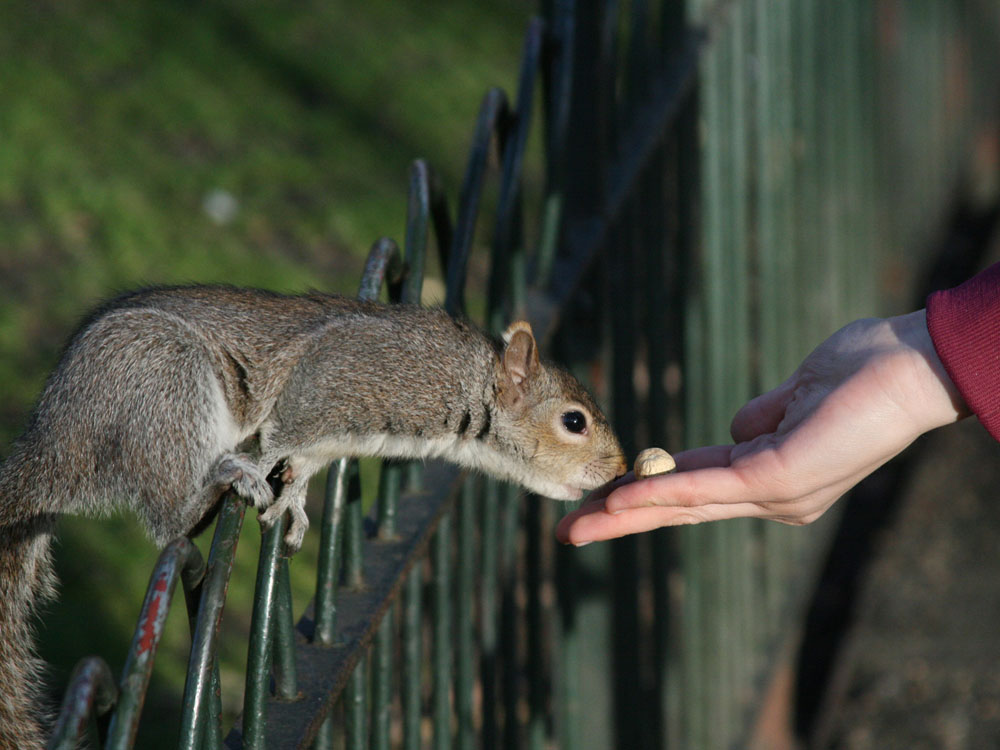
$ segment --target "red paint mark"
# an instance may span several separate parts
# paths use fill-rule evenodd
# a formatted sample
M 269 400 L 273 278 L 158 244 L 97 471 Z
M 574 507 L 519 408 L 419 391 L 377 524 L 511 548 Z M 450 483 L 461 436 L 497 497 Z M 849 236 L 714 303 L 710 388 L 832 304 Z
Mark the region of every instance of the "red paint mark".
M 153 595 L 147 613 L 140 626 L 141 630 L 141 636 L 138 643 L 138 656 L 151 650 L 155 647 L 157 632 L 156 623 L 161 605 L 161 598 L 166 594 L 168 587 L 165 572 L 153 584 Z

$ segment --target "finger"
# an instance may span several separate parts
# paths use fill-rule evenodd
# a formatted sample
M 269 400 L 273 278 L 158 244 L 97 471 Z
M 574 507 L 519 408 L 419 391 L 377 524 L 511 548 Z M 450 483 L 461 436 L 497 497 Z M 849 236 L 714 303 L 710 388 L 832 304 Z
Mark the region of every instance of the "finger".
M 673 454 L 678 472 L 682 472 L 713 467 L 728 467 L 731 462 L 731 453 L 734 446 L 730 445 L 709 446 L 692 449 Z
M 565 544 L 576 543 L 569 540 L 568 531 L 577 519 L 590 515 L 607 515 L 604 511 L 604 499 L 601 498 L 593 502 L 584 502 L 580 507 L 564 516 L 557 525 L 556 530 L 556 536 L 557 540 Z
M 603 506 L 604 499 L 613 491 L 619 487 L 636 481 L 636 477 L 632 471 L 618 478 L 599 487 L 592 491 L 583 501 L 583 506 L 599 503 Z
M 754 398 L 737 411 L 731 422 L 730 432 L 735 442 L 746 442 L 762 434 L 775 432 L 783 418 L 787 407 L 794 395 L 795 389 L 793 376 L 774 389 Z
M 597 512 L 590 509 L 581 509 L 570 514 L 561 520 L 557 527 L 556 534 L 558 540 L 566 544 L 579 545 L 595 541 L 601 541 L 669 526 L 685 525 L 743 517 L 764 517 L 767 511 L 752 503 L 707 505 L 695 508 L 666 507 L 638 508 L 615 515 Z
M 769 497 L 760 497 L 748 486 L 741 473 L 729 467 L 710 467 L 653 477 L 629 484 L 616 489 L 605 499 L 604 508 L 609 513 L 615 513 L 634 508 L 658 506 L 690 507 L 713 504 L 734 504 L 773 499 Z

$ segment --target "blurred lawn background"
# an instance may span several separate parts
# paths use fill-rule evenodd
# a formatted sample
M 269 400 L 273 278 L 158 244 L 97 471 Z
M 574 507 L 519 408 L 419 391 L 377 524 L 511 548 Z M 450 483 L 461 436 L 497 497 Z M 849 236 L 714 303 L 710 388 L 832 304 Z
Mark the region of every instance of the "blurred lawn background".
M 192 2 L 169 3 L 68 0 L 61 2 L 4 2 L 0 40 L 0 429 L 0 456 L 18 431 L 76 321 L 98 300 L 143 284 L 223 282 L 291 291 L 312 288 L 354 294 L 368 247 L 381 234 L 403 239 L 408 165 L 425 156 L 438 171 L 454 206 L 481 97 L 492 84 L 514 93 L 523 32 L 535 5 L 523 0 L 370 0 L 366 3 Z M 40 623 L 41 653 L 51 666 L 50 683 L 60 697 L 74 663 L 85 654 L 100 654 L 119 673 L 157 551 L 130 517 L 100 520 L 64 518 L 55 548 L 62 593 Z M 189 642 L 182 598 L 178 595 L 158 661 L 137 748 L 173 747 Z M 227 724 L 238 709 L 259 535 L 252 511 L 247 518 L 222 634 Z M 297 612 L 308 602 L 316 539 L 311 532 L 300 565 L 292 564 Z

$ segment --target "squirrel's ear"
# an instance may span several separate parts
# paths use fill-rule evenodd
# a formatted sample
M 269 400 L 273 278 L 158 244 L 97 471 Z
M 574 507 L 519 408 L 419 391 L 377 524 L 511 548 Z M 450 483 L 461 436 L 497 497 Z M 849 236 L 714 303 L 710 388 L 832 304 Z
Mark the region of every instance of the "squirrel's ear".
M 540 367 L 537 345 L 530 326 L 526 321 L 516 321 L 507 328 L 503 335 L 503 339 L 506 344 L 503 354 L 502 361 L 504 370 L 511 383 L 520 390 L 519 386 L 526 380 L 534 376 Z

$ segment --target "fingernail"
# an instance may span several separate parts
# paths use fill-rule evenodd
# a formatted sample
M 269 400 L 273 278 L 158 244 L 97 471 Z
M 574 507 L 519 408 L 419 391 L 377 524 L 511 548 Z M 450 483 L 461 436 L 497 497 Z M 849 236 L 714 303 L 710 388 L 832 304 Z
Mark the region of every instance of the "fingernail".
M 585 547 L 586 546 L 592 543 L 592 539 L 591 541 L 587 541 L 576 543 L 573 545 L 577 548 Z

